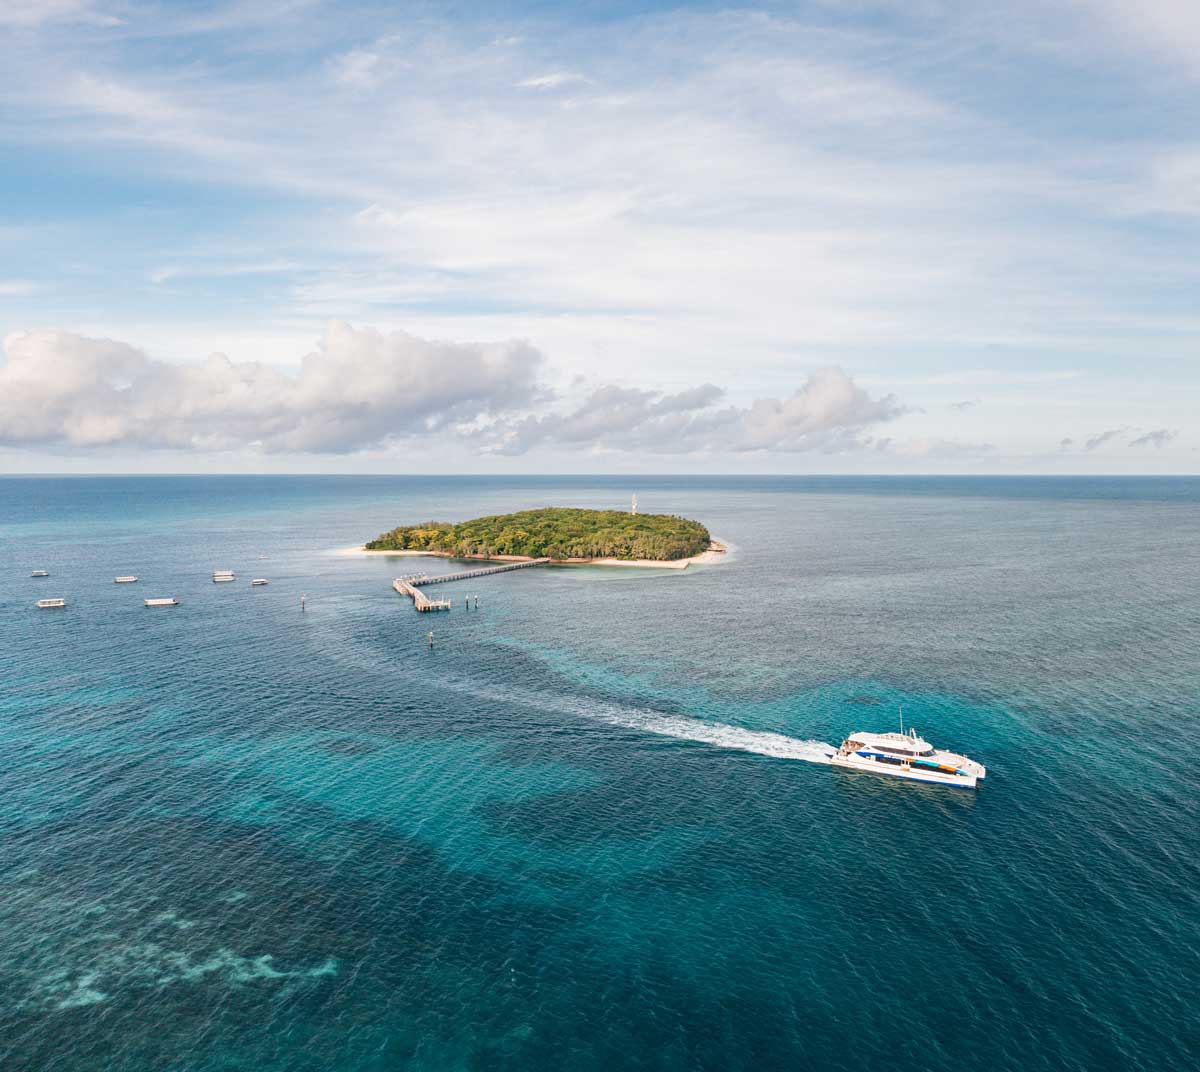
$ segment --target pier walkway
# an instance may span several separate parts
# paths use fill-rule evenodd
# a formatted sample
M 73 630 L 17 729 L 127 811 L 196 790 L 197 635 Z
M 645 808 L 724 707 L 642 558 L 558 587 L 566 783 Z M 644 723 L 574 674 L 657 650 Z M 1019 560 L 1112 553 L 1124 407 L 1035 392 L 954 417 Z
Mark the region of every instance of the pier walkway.
M 447 610 L 451 609 L 451 602 L 447 600 L 431 600 L 416 587 L 403 578 L 398 578 L 393 581 L 392 586 L 397 593 L 413 599 L 414 609 L 420 612 Z
M 526 561 L 505 563 L 500 565 L 480 568 L 443 575 L 417 575 L 394 579 L 392 587 L 395 591 L 412 599 L 416 611 L 423 612 L 451 609 L 451 600 L 431 600 L 420 590 L 420 586 L 452 582 L 486 576 L 550 563 L 550 558 L 539 558 Z

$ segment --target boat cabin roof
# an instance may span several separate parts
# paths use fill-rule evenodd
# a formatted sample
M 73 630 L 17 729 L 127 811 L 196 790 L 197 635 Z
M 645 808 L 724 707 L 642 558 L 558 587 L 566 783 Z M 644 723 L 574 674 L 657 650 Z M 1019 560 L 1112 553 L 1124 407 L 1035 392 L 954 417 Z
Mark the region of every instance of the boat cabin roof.
M 850 739 L 861 742 L 865 745 L 883 745 L 893 748 L 900 748 L 917 753 L 933 750 L 932 744 L 922 738 L 896 732 L 877 733 L 865 732 L 856 732 L 849 735 Z

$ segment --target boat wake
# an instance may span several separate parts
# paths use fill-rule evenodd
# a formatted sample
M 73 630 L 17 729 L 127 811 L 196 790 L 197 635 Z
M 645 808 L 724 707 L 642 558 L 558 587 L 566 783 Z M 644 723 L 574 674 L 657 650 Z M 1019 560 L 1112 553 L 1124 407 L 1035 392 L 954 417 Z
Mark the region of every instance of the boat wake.
M 675 715 L 594 699 L 575 699 L 559 695 L 514 693 L 510 697 L 513 703 L 528 703 L 611 725 L 642 732 L 734 750 L 778 758 L 828 764 L 837 750 L 833 745 L 816 740 L 798 738 L 775 732 L 753 730 L 724 723 L 715 723 L 684 715 Z
M 647 711 L 626 710 L 617 712 L 598 712 L 591 716 L 608 723 L 659 735 L 778 758 L 828 764 L 836 750 L 831 744 L 814 740 L 797 738 L 773 732 L 751 730 L 727 724 L 707 722 L 684 716 L 670 716 Z

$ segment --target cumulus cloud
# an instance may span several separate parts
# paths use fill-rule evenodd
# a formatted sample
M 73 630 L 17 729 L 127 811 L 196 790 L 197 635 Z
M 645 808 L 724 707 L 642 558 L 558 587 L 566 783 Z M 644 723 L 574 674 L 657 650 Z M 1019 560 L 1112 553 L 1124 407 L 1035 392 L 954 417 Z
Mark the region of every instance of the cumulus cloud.
M 0 365 L 0 445 L 55 445 L 80 448 L 118 446 L 170 449 L 340 453 L 378 447 L 406 439 L 443 435 L 490 453 L 520 455 L 538 447 L 665 454 L 836 451 L 866 445 L 866 431 L 907 411 L 894 396 L 872 397 L 839 368 L 819 369 L 790 397 L 759 399 L 747 406 L 721 405 L 725 390 L 709 382 L 672 393 L 606 384 L 595 388 L 578 404 L 555 409 L 553 396 L 539 382 L 546 363 L 538 350 L 524 341 L 482 345 L 429 341 L 401 332 L 387 334 L 334 321 L 294 375 L 257 362 L 234 362 L 219 352 L 200 364 L 183 365 L 157 360 L 123 342 L 52 331 L 13 334 L 5 340 L 6 364 Z
M 537 374 L 543 358 L 531 345 L 520 341 L 486 346 L 425 341 L 402 332 L 386 334 L 334 321 L 293 377 L 256 362 L 235 363 L 217 353 L 198 365 L 179 365 L 153 359 L 123 342 L 51 331 L 14 334 L 5 339 L 6 364 L 0 367 L 0 445 L 57 444 L 84 447 L 116 445 L 219 450 L 257 447 L 269 452 L 346 452 L 520 410 L 538 399 Z
M 6 364 L 0 365 L 0 445 L 221 450 L 257 449 L 274 453 L 349 453 L 417 437 L 445 435 L 493 454 L 519 455 L 536 448 L 619 451 L 659 454 L 821 450 L 828 453 L 870 445 L 870 428 L 908 412 L 893 395 L 873 397 L 839 369 L 820 369 L 785 399 L 757 399 L 748 406 L 721 405 L 726 391 L 711 382 L 669 393 L 602 383 L 574 405 L 554 406 L 553 394 L 540 384 L 546 361 L 529 342 L 514 341 L 484 345 L 429 341 L 398 331 L 389 335 L 335 321 L 291 375 L 257 361 L 233 361 L 218 352 L 199 364 L 183 365 L 155 359 L 124 342 L 53 331 L 13 334 L 5 339 Z
M 759 399 L 745 407 L 716 405 L 725 392 L 711 383 L 673 394 L 612 386 L 599 387 L 572 411 L 529 417 L 502 427 L 491 448 L 501 453 L 520 454 L 542 444 L 568 448 L 594 448 L 668 454 L 694 452 L 767 452 L 836 451 L 862 445 L 863 432 L 906 411 L 892 394 L 874 399 L 839 368 L 825 368 L 814 373 L 801 388 L 785 399 Z
M 1161 428 L 1143 434 L 1131 440 L 1129 445 L 1133 447 L 1152 446 L 1156 448 L 1161 448 L 1178 437 L 1178 431 L 1165 428 Z

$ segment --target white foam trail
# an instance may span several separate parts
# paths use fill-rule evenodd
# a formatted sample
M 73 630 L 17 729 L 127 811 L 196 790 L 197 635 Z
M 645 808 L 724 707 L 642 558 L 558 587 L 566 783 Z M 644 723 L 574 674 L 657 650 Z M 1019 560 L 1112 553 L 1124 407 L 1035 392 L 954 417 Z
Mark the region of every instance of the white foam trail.
M 593 716 L 608 723 L 684 740 L 694 741 L 719 747 L 787 759 L 818 763 L 829 763 L 836 749 L 829 744 L 815 740 L 806 740 L 772 732 L 756 731 L 721 723 L 711 723 L 683 716 L 670 716 L 647 712 L 625 711 L 617 713 L 602 711 Z
M 836 751 L 832 745 L 817 740 L 797 738 L 774 732 L 752 730 L 724 723 L 714 723 L 687 716 L 672 715 L 595 700 L 572 700 L 562 696 L 514 694 L 513 700 L 528 702 L 532 700 L 544 706 L 620 727 L 709 745 L 779 758 L 827 764 Z
M 774 732 L 752 730 L 728 724 L 708 722 L 700 719 L 629 707 L 594 699 L 577 699 L 543 693 L 518 692 L 501 687 L 487 690 L 490 697 L 508 699 L 517 704 L 533 704 L 608 724 L 659 735 L 778 758 L 828 764 L 837 750 L 834 746 L 817 740 L 797 738 Z M 447 676 L 440 684 L 467 692 L 478 693 L 478 684 Z

